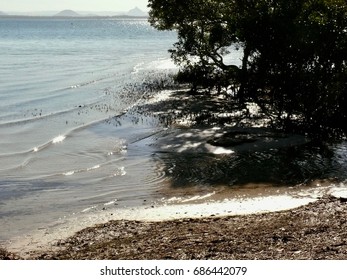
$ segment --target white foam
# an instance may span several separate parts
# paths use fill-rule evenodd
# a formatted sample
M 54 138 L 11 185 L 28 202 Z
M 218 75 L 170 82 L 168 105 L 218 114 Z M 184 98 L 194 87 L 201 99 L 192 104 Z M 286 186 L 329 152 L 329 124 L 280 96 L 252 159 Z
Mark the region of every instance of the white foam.
M 98 169 L 102 166 L 98 165 L 96 165 L 92 167 L 87 169 L 87 171 L 91 171 L 97 169 Z
M 196 195 L 191 197 L 185 198 L 187 197 L 172 197 L 168 199 L 163 198 L 162 200 L 161 198 L 161 203 L 163 203 L 165 205 L 172 203 L 184 203 L 197 201 L 206 199 L 211 197 L 216 194 L 216 192 L 212 192 L 204 195 Z
M 84 172 L 92 171 L 100 168 L 102 166 L 100 165 L 96 165 L 90 168 L 79 170 L 77 170 L 69 171 L 62 174 L 66 176 L 71 176 L 77 173 Z
M 271 212 L 292 209 L 316 201 L 317 199 L 306 197 L 294 197 L 286 195 L 278 195 L 278 196 L 250 198 L 244 199 L 225 199 L 224 201 L 216 202 L 211 202 L 199 204 L 191 204 L 169 205 L 160 206 L 153 208 L 143 208 L 141 207 L 117 211 L 117 217 L 120 218 L 134 220 L 155 221 L 170 220 L 184 217 L 195 218 L 212 216 L 242 215 Z
M 138 63 L 138 64 L 134 66 L 132 73 L 132 74 L 136 74 L 140 72 L 139 71 L 143 68 L 140 68 L 145 64 L 142 62 L 140 63 Z
M 63 142 L 66 138 L 66 136 L 62 135 L 60 135 L 56 137 L 52 140 L 53 145 L 54 144 L 55 144 Z
M 123 176 L 127 174 L 127 172 L 126 172 L 124 167 L 123 166 L 120 170 L 120 175 Z
M 331 195 L 337 198 L 342 198 L 347 199 L 347 188 L 344 183 L 342 183 L 338 186 L 334 186 L 330 191 L 330 195 Z
M 337 190 L 331 193 L 332 196 L 339 198 L 347 198 L 347 191 L 346 189 L 344 190 Z
M 317 199 L 308 197 L 295 197 L 288 195 L 278 195 L 276 196 L 251 198 L 241 199 L 226 199 L 222 201 L 215 201 L 192 204 L 193 203 L 184 204 L 180 204 L 149 206 L 144 206 L 133 208 L 110 209 L 99 212 L 96 205 L 83 210 L 81 215 L 73 216 L 62 221 L 61 226 L 57 225 L 49 235 L 41 231 L 27 238 L 22 238 L 17 240 L 13 240 L 10 246 L 11 251 L 22 252 L 24 247 L 28 251 L 47 245 L 58 239 L 65 239 L 73 233 L 89 226 L 114 220 L 154 221 L 158 221 L 173 220 L 183 218 L 197 218 L 213 216 L 217 217 L 233 215 L 243 215 L 278 211 L 292 209 L 318 200 Z M 110 206 L 113 201 L 105 204 Z
M 214 191 L 213 193 L 205 194 L 207 195 L 199 196 L 199 195 L 191 197 L 192 198 L 182 199 L 182 201 L 183 203 L 188 202 L 196 201 L 205 199 L 210 197 L 216 194 Z
M 123 176 L 124 176 L 128 173 L 125 171 L 125 167 L 121 167 L 117 169 L 115 173 L 114 173 L 112 177 Z
M 213 154 L 219 155 L 224 154 L 231 154 L 235 153 L 235 151 L 228 149 L 226 149 L 222 147 L 220 147 L 216 148 L 213 152 Z
M 97 208 L 97 206 L 94 206 L 87 208 L 81 211 L 81 213 L 83 213 L 88 212 Z

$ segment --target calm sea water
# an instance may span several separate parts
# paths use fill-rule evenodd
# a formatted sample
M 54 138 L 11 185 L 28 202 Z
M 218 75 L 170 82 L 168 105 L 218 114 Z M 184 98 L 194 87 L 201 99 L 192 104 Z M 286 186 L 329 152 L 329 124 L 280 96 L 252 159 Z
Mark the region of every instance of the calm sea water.
M 146 156 L 152 152 L 142 142 L 136 145 L 136 139 L 155 133 L 156 127 L 152 119 L 144 119 L 139 123 L 121 114 L 141 99 L 141 91 L 131 91 L 132 86 L 141 84 L 149 72 L 152 77 L 171 68 L 168 50 L 175 40 L 175 33 L 159 32 L 150 27 L 146 20 L 82 19 L 34 19 L 0 19 L 0 239 L 5 239 L 38 227 L 54 219 L 113 201 L 121 205 L 136 205 L 154 194 L 161 176 L 153 160 Z M 129 143 L 133 143 L 130 150 Z

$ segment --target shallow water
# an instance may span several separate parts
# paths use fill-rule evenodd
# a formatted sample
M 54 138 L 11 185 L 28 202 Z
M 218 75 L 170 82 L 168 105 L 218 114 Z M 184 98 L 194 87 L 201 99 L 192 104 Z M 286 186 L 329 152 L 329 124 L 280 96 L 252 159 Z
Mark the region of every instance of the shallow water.
M 0 222 L 0 239 L 5 239 L 43 226 L 50 221 L 117 199 L 119 205 L 139 204 L 158 187 L 155 166 L 150 157 L 151 151 L 135 141 L 153 133 L 159 128 L 155 119 L 139 117 L 135 114 L 123 114 L 143 99 L 150 89 L 147 82 L 164 77 L 172 71 L 173 65 L 167 52 L 175 38 L 175 33 L 155 31 L 145 20 L 73 19 L 1 18 L 0 23 Z

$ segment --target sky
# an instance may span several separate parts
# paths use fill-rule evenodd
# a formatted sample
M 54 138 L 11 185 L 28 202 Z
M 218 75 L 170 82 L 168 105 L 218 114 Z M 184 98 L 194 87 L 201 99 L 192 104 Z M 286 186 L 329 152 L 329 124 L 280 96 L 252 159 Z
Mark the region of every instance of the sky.
M 0 11 L 6 12 L 7 11 L 27 12 L 40 11 L 59 11 L 67 9 L 78 11 L 127 11 L 135 7 L 139 7 L 142 11 L 147 11 L 147 6 L 148 0 L 0 0 Z

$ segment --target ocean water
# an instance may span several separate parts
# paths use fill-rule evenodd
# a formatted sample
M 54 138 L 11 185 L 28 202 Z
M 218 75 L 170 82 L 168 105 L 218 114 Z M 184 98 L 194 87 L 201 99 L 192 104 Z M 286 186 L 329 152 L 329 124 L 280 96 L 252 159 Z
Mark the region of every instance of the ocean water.
M 4 240 L 43 226 L 49 222 L 62 217 L 89 210 L 104 204 L 137 205 L 154 195 L 162 176 L 155 163 L 149 156 L 151 152 L 145 141 L 137 142 L 160 129 L 153 119 L 130 117 L 123 113 L 141 100 L 146 91 L 140 87 L 144 80 L 161 75 L 173 67 L 167 51 L 173 44 L 176 36 L 173 32 L 159 32 L 150 27 L 146 20 L 96 19 L 7 18 L 0 20 L 0 222 L 0 240 Z

